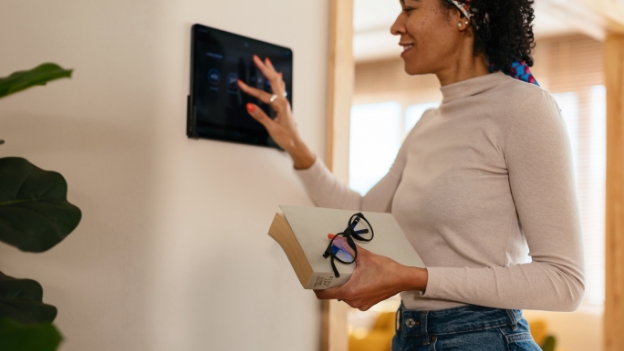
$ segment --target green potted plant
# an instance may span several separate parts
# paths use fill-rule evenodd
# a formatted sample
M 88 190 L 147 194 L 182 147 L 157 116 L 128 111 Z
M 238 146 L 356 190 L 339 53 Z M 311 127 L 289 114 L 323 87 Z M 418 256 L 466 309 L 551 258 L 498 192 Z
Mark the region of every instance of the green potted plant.
M 56 172 L 42 170 L 24 159 L 17 157 L 0 158 L 0 241 L 13 246 L 24 252 L 44 252 L 55 246 L 76 228 L 81 218 L 81 210 L 67 201 L 67 184 L 62 175 Z M 49 351 L 56 350 L 62 339 L 61 334 L 52 323 L 57 314 L 56 307 L 43 303 L 43 290 L 40 284 L 33 280 L 13 278 L 0 272 L 0 350 L 13 351 Z M 66 70 L 53 63 L 46 63 L 28 71 L 16 72 L 5 78 L 0 78 L 0 98 L 57 79 L 71 77 L 72 70 Z

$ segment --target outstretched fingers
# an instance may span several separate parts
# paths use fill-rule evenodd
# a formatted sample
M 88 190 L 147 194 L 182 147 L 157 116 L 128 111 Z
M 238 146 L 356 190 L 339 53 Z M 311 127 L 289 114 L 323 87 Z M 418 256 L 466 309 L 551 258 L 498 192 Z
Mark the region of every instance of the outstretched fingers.
M 284 96 L 285 89 L 285 85 L 283 84 L 282 75 L 276 71 L 272 63 L 268 57 L 263 61 L 258 56 L 254 55 L 253 60 L 256 66 L 266 78 L 270 82 L 273 93 L 280 97 Z
M 241 90 L 245 93 L 260 100 L 261 101 L 266 104 L 269 104 L 271 96 L 272 95 L 263 90 L 248 86 L 247 84 L 240 80 L 238 80 L 238 85 Z
M 272 129 L 275 122 L 268 116 L 266 114 L 260 107 L 254 104 L 250 103 L 246 104 L 246 108 L 249 114 L 260 123 L 269 131 Z

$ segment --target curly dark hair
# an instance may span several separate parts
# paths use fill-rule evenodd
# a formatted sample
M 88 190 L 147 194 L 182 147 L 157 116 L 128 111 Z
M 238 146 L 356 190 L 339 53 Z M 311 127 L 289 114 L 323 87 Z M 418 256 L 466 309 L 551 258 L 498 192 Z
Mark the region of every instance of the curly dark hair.
M 516 60 L 524 61 L 529 66 L 533 66 L 533 59 L 531 52 L 535 45 L 533 29 L 534 12 L 533 8 L 534 0 L 472 0 L 470 4 L 473 15 L 471 20 L 475 33 L 474 54 L 483 53 L 487 54 L 494 66 L 495 70 L 501 70 L 506 73 L 510 73 L 512 62 Z M 443 7 L 457 10 L 457 7 L 447 0 L 439 0 Z

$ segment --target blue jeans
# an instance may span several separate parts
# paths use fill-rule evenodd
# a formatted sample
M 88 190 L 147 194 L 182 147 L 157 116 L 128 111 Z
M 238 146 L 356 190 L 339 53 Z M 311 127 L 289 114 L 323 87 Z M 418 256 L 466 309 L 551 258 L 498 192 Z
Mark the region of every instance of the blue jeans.
M 392 342 L 392 351 L 527 351 L 542 351 L 532 338 L 527 321 L 522 316 L 522 310 L 510 310 L 490 308 L 471 305 L 435 311 L 421 311 L 407 310 L 401 305 L 396 314 L 395 333 Z

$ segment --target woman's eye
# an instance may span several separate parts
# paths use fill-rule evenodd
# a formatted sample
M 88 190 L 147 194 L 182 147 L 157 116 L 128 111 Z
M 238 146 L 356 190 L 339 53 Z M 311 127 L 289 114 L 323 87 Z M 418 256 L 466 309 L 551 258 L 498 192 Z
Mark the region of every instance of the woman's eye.
M 414 10 L 414 9 L 410 7 L 407 7 L 403 9 L 404 12 L 408 14 L 413 10 Z

